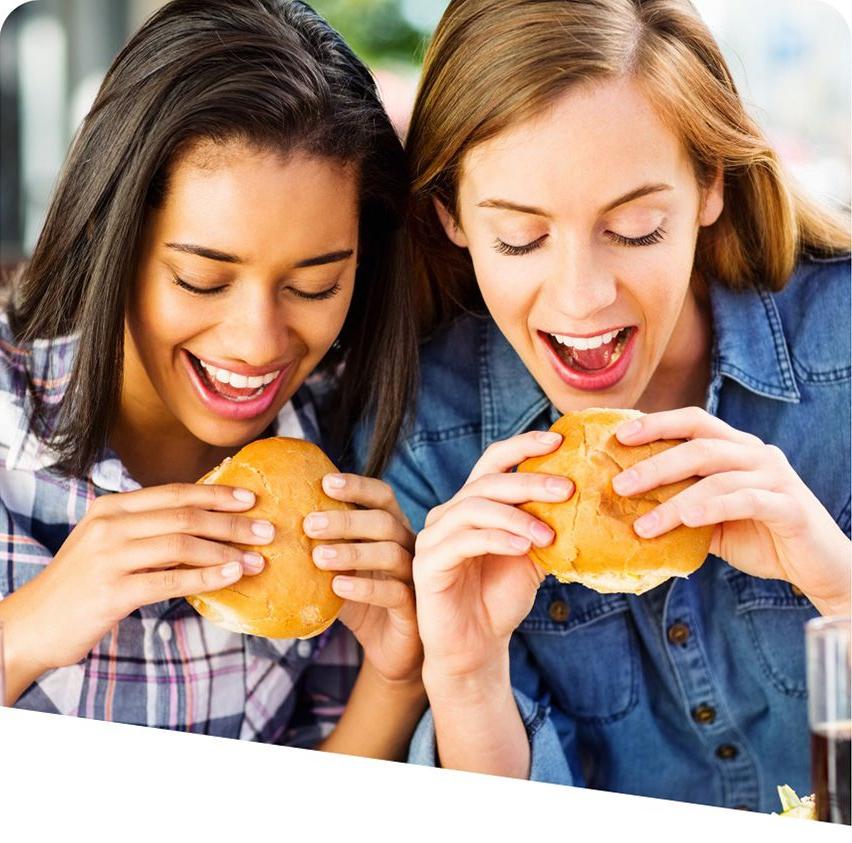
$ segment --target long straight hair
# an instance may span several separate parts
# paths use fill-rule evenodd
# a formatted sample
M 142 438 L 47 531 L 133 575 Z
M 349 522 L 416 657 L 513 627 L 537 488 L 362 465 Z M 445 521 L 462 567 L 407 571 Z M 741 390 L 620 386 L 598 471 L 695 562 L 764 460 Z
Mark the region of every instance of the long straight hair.
M 463 158 L 474 147 L 542 111 L 573 85 L 628 75 L 636 79 L 660 115 L 686 146 L 699 182 L 705 187 L 722 167 L 726 202 L 718 222 L 700 230 L 694 269 L 734 289 L 782 289 L 801 254 L 825 255 L 850 251 L 849 224 L 838 214 L 809 201 L 791 182 L 761 130 L 747 114 L 717 43 L 689 0 L 451 0 L 428 47 L 406 143 L 412 180 L 410 247 L 422 330 L 425 334 L 463 310 L 483 308 L 469 253 L 449 242 L 434 210 L 433 198 L 456 212 L 457 182 Z
M 336 344 L 319 368 L 336 382 L 335 430 L 341 449 L 359 417 L 369 413 L 376 419 L 366 471 L 377 474 L 388 458 L 412 395 L 416 374 L 416 343 L 409 281 L 400 264 L 408 178 L 402 146 L 380 102 L 373 78 L 335 31 L 306 4 L 289 0 L 174 0 L 156 12 L 117 55 L 71 147 L 32 257 L 13 283 L 9 321 L 20 343 L 79 334 L 79 345 L 68 386 L 58 407 L 47 406 L 30 380 L 33 430 L 59 454 L 58 471 L 84 477 L 104 449 L 116 417 L 121 391 L 125 310 L 140 251 L 140 239 L 146 210 L 161 203 L 168 181 L 169 164 L 186 145 L 202 138 L 224 143 L 236 139 L 259 149 L 286 153 L 297 150 L 356 166 L 360 197 L 359 260 L 352 304 Z

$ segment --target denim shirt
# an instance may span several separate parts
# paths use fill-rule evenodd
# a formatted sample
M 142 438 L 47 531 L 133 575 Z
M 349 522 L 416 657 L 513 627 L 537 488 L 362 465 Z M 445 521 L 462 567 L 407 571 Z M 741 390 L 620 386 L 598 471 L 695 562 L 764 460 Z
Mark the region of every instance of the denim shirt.
M 540 587 L 533 608 L 514 635 L 510 647 L 512 684 L 531 745 L 532 779 L 758 811 L 779 811 L 776 785 L 788 783 L 800 793 L 811 793 L 803 625 L 818 613 L 805 597 L 787 582 L 750 577 L 711 555 L 690 578 L 675 578 L 642 595 L 600 594 L 579 584 L 562 584 L 549 576 Z M 850 530 L 850 262 L 845 258 L 802 261 L 782 292 L 733 292 L 718 284 L 711 285 L 713 334 L 712 371 L 704 409 L 737 428 L 778 446 L 847 536 Z M 414 528 L 420 530 L 430 509 L 455 494 L 488 444 L 531 429 L 546 429 L 559 415 L 490 318 L 463 316 L 423 347 L 420 397 L 413 426 L 399 444 L 386 474 Z M 434 733 L 428 711 L 414 735 L 409 761 L 435 765 Z

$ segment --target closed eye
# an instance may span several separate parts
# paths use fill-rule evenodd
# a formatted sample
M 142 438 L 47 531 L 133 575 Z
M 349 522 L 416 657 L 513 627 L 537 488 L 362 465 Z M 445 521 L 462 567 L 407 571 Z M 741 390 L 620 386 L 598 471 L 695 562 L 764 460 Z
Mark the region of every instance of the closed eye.
M 549 235 L 545 234 L 540 237 L 524 245 L 517 246 L 506 243 L 498 238 L 495 240 L 494 247 L 497 251 L 503 254 L 515 256 L 524 255 L 529 253 L 539 248 Z
M 186 290 L 191 293 L 198 295 L 212 295 L 220 292 L 226 288 L 226 285 L 222 285 L 212 288 L 201 288 L 190 284 L 178 276 L 173 274 L 174 283 L 179 287 Z
M 666 232 L 660 227 L 648 234 L 634 238 L 626 237 L 615 232 L 607 231 L 605 233 L 612 241 L 619 245 L 628 246 L 650 246 L 663 240 Z
M 324 290 L 314 293 L 309 293 L 293 287 L 286 288 L 296 296 L 303 299 L 315 301 L 328 299 L 337 294 L 341 289 L 340 285 L 337 281 L 334 285 Z

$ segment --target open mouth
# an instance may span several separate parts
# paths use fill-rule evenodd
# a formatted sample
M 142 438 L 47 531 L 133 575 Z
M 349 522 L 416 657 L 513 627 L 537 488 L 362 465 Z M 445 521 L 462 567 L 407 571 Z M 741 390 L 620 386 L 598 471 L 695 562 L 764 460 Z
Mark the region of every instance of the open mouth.
M 599 373 L 615 364 L 621 357 L 631 336 L 637 330 L 632 325 L 618 330 L 590 338 L 582 339 L 547 333 L 546 338 L 554 352 L 565 365 L 580 372 Z
M 623 379 L 630 367 L 638 336 L 638 327 L 634 325 L 614 329 L 592 337 L 576 337 L 571 335 L 537 331 L 546 351 L 546 355 L 557 374 L 568 386 L 585 391 L 599 391 L 612 388 Z
M 272 405 L 280 388 L 292 366 L 288 365 L 261 375 L 248 376 L 217 367 L 201 359 L 184 348 L 182 356 L 189 376 L 202 403 L 210 410 L 222 417 L 233 419 L 248 419 L 263 413 Z
M 263 393 L 280 375 L 281 369 L 262 376 L 250 377 L 234 373 L 227 370 L 218 368 L 204 362 L 199 358 L 187 351 L 191 364 L 205 388 L 217 395 L 236 402 L 247 401 L 260 397 Z

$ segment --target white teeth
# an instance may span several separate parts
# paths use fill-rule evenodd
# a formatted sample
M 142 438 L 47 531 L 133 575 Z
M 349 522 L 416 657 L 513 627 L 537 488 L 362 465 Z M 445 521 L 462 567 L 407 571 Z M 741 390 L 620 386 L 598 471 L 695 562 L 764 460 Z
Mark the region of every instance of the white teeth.
M 209 373 L 211 378 L 224 384 L 229 384 L 236 388 L 245 388 L 258 389 L 270 383 L 278 377 L 280 370 L 276 370 L 261 376 L 247 376 L 214 366 L 198 358 L 202 367 Z
M 565 346 L 579 350 L 595 349 L 612 341 L 620 331 L 616 330 L 592 337 L 581 338 L 568 335 L 550 334 L 557 342 Z

